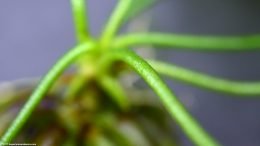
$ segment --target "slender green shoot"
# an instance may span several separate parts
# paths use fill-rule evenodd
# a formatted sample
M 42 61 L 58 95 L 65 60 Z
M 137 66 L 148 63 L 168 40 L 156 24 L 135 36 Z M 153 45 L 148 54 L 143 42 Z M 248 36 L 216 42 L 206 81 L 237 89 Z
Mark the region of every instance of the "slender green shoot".
M 124 19 L 124 22 L 128 21 L 133 18 L 134 18 L 140 14 L 144 11 L 150 8 L 158 2 L 161 0 L 132 0 L 131 3 L 131 5 L 128 9 L 125 15 L 123 21 Z
M 25 105 L 21 110 L 20 112 L 7 131 L 2 138 L 1 141 L 0 146 L 1 144 L 2 143 L 9 143 L 17 134 L 28 119 L 31 114 L 36 107 L 47 92 L 55 82 L 58 78 L 61 73 L 76 59 L 81 55 L 89 52 L 94 48 L 94 44 L 92 42 L 88 42 L 77 46 L 70 51 L 61 58 L 46 75 L 42 80 L 29 98 Z
M 72 101 L 72 99 L 74 99 L 77 94 L 82 88 L 83 86 L 84 88 L 84 85 L 88 83 L 90 79 L 85 77 L 84 75 L 78 73 L 72 80 L 70 84 L 68 89 L 67 89 L 65 93 L 65 97 L 67 101 Z
M 118 51 L 112 51 L 106 54 L 102 60 L 101 65 L 103 69 L 109 69 L 113 60 L 117 60 L 122 61 L 126 63 L 132 67 L 142 77 L 157 94 L 160 98 L 163 103 L 163 104 L 170 114 L 177 122 L 186 134 L 195 145 L 206 146 L 215 146 L 219 145 L 212 137 L 208 135 L 206 131 L 201 127 L 197 121 L 193 118 L 182 104 L 175 95 L 173 95 L 167 86 L 160 78 L 156 72 L 151 66 L 138 56 L 131 52 L 132 51 L 121 50 L 123 51 L 116 50 Z
M 90 33 L 88 24 L 87 20 L 88 20 L 86 15 L 86 11 L 85 2 L 87 0 L 71 0 L 72 10 L 74 19 L 75 31 L 75 32 L 78 42 L 82 42 L 86 40 L 90 39 Z
M 108 137 L 109 136 L 101 133 L 98 133 L 98 134 L 94 136 L 89 138 L 89 139 L 85 144 L 85 145 L 96 146 L 114 146 L 116 145 L 114 141 L 113 141 Z
M 128 99 L 123 89 L 120 84 L 119 84 L 117 80 L 114 79 L 114 78 L 107 75 L 102 75 L 98 77 L 98 81 L 101 86 L 102 86 L 105 91 L 107 91 L 106 93 L 110 94 L 110 98 L 111 96 L 115 102 L 119 105 L 121 109 L 126 111 L 129 110 L 130 106 Z
M 222 79 L 205 74 L 194 71 L 180 67 L 175 65 L 162 62 L 149 60 L 149 63 L 158 73 L 163 74 L 177 80 L 186 82 L 187 83 L 203 88 L 215 91 L 231 94 L 238 95 L 242 97 L 247 96 L 253 96 L 260 95 L 260 81 L 256 82 L 244 82 L 232 81 L 224 79 Z
M 113 140 L 115 144 L 113 145 L 116 146 L 133 146 L 132 141 L 125 135 L 120 131 L 120 128 L 118 124 L 119 124 L 117 120 L 115 115 L 111 112 L 110 111 L 106 111 L 98 114 L 97 115 L 95 119 L 95 123 L 104 130 L 104 132 L 108 137 L 108 138 Z
M 92 40 L 89 28 L 88 19 L 87 15 L 86 14 L 86 5 L 85 1 L 88 1 L 86 0 L 71 0 L 72 13 L 73 15 L 74 20 L 75 32 L 77 40 L 78 43 L 82 43 L 86 41 Z M 73 98 L 74 96 L 80 89 L 87 79 L 86 79 L 79 73 L 77 74 L 73 80 L 66 94 L 66 98 Z M 82 57 L 77 63 L 80 65 L 84 62 L 86 61 L 84 57 Z
M 101 40 L 100 41 L 101 49 L 108 49 L 109 45 L 117 32 L 120 28 L 123 22 L 123 20 L 128 11 L 129 7 L 130 8 L 132 0 L 119 0 L 119 1 L 114 11 L 110 17 L 109 20 L 104 28 L 103 32 L 101 36 Z
M 113 45 L 112 44 L 113 48 L 123 48 L 131 46 L 142 45 L 153 45 L 163 47 L 179 48 L 183 48 L 191 50 L 216 51 L 246 51 L 260 49 L 260 35 L 240 36 L 201 36 L 189 35 L 175 34 L 153 33 L 133 33 L 135 34 L 130 34 L 116 38 Z

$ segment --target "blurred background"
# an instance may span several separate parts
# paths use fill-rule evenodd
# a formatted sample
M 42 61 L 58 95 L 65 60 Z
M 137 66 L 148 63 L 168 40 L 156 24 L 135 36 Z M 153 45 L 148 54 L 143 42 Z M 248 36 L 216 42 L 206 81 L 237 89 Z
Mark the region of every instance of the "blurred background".
M 69 1 L 55 1 L 51 0 L 37 1 L 32 0 L 18 1 L 2 0 L 0 3 L 0 82 L 28 77 L 43 76 L 56 60 L 68 50 L 75 45 L 74 29 Z M 198 0 L 194 1 L 184 0 L 162 0 L 152 8 L 150 14 L 152 19 L 150 31 L 158 31 L 187 34 L 210 35 L 235 35 L 256 34 L 260 34 L 260 1 L 256 0 Z M 260 146 L 260 99 L 241 99 L 231 96 L 199 89 L 174 81 L 167 82 L 191 112 L 212 135 L 224 145 L 231 146 Z M 260 80 L 260 51 L 249 52 L 227 53 L 193 52 L 177 50 L 166 50 L 158 51 L 157 56 L 163 60 L 168 61 L 195 70 L 225 78 L 240 80 Z M 102 27 L 114 6 L 116 0 L 89 0 L 89 11 L 92 32 L 97 36 L 100 32 Z M 191 145 L 185 136 L 179 132 L 184 146 Z

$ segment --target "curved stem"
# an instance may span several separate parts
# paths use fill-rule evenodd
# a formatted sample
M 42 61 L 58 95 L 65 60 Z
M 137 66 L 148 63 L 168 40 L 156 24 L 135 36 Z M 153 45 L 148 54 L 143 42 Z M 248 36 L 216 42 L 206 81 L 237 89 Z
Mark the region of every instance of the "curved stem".
M 87 77 L 83 75 L 78 73 L 78 74 L 76 73 L 74 77 L 69 85 L 69 86 L 65 93 L 65 100 L 69 101 L 73 101 L 72 100 L 82 88 L 82 86 L 83 88 L 86 83 L 88 83 L 89 79 L 90 78 L 85 78 Z
M 104 134 L 108 136 L 108 138 L 114 142 L 116 146 L 133 146 L 133 144 L 130 138 L 126 135 L 120 131 L 119 123 L 118 122 L 115 115 L 110 111 L 109 110 L 104 112 L 98 113 L 94 121 L 95 122 L 97 126 L 102 128 Z
M 71 0 L 72 10 L 74 19 L 74 23 L 75 27 L 76 36 L 79 42 L 83 42 L 83 41 L 88 39 L 90 38 L 90 34 L 88 26 L 86 13 L 85 9 L 85 0 Z
M 173 95 L 167 86 L 160 78 L 151 66 L 142 59 L 133 53 L 129 51 L 122 51 L 116 50 L 118 51 L 111 52 L 106 55 L 101 61 L 102 69 L 106 69 L 110 66 L 112 61 L 110 60 L 118 60 L 123 61 L 132 67 L 141 76 L 157 94 L 159 96 L 165 107 L 169 112 L 170 114 L 177 122 L 186 134 L 191 140 L 194 144 L 202 146 L 215 146 L 219 144 L 210 136 L 207 133 L 199 124 L 189 113 L 175 95 Z
M 99 83 L 103 88 L 113 99 L 119 106 L 121 109 L 126 111 L 129 110 L 130 106 L 128 99 L 124 91 L 119 83 L 114 78 L 104 74 L 103 74 L 98 77 L 98 81 Z
M 119 0 L 119 1 L 115 9 L 115 10 L 110 17 L 109 21 L 108 22 L 105 27 L 101 36 L 101 48 L 104 49 L 109 49 L 107 48 L 109 44 L 118 30 L 123 22 L 124 17 L 126 14 L 128 10 L 131 5 L 131 1 L 133 0 Z
M 164 47 L 185 48 L 191 50 L 217 51 L 246 51 L 251 50 L 260 49 L 260 35 L 242 36 L 202 36 L 175 34 L 153 33 L 136 33 L 134 34 L 129 34 L 125 36 L 118 37 L 114 42 L 113 47 L 116 48 L 124 48 L 129 46 L 142 45 L 154 45 Z
M 62 72 L 76 59 L 81 55 L 88 52 L 89 51 L 94 47 L 94 44 L 89 42 L 90 43 L 85 43 L 78 46 L 74 48 L 58 61 L 46 75 L 45 75 L 40 83 L 29 98 L 29 99 L 24 106 L 20 112 L 7 131 L 2 138 L 0 144 L 1 146 L 1 143 L 9 143 L 15 137 L 27 120 L 33 111 L 39 103 L 43 97 L 54 83 Z
M 244 82 L 232 81 L 218 78 L 210 76 L 206 74 L 201 73 L 190 70 L 174 65 L 161 62 L 157 61 L 148 61 L 151 66 L 159 73 L 166 75 L 174 79 L 180 80 L 193 85 L 212 90 L 220 92 L 244 96 L 247 95 L 253 96 L 256 95 L 260 95 L 260 82 Z

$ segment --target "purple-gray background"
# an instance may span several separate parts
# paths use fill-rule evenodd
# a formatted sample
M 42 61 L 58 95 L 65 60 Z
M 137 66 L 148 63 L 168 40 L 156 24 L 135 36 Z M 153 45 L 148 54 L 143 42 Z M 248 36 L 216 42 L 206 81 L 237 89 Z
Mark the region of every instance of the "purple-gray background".
M 42 1 L 28 0 L 21 1 L 15 0 L 0 0 L 0 81 L 19 79 L 19 78 L 39 76 L 43 75 L 60 56 L 75 44 L 73 26 L 69 1 L 53 0 L 46 0 Z M 174 33 L 230 35 L 241 34 L 253 34 L 260 33 L 260 2 L 257 0 L 198 0 L 194 1 L 184 0 L 166 0 L 154 8 L 152 30 L 172 32 Z M 256 146 L 260 145 L 260 100 L 254 99 L 246 100 L 233 98 L 227 95 L 219 94 L 199 89 L 170 81 L 168 82 L 176 93 L 190 110 L 199 120 L 207 130 L 219 140 L 223 145 L 232 146 Z M 236 53 L 213 53 L 164 50 L 157 55 L 165 60 L 190 68 L 210 74 L 232 79 L 251 80 L 260 80 L 260 52 Z M 102 26 L 113 7 L 116 0 L 90 0 L 89 5 L 91 26 L 94 34 L 99 34 Z M 183 145 L 191 145 L 181 133 L 183 141 Z

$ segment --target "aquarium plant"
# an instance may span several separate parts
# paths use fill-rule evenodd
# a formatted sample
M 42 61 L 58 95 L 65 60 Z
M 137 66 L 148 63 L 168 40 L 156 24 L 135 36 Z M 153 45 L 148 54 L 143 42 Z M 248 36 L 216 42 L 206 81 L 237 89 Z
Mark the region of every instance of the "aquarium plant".
M 184 68 L 165 62 L 143 58 L 136 54 L 132 48 L 140 46 L 150 46 L 164 48 L 181 48 L 186 50 L 214 52 L 225 51 L 233 52 L 238 51 L 249 51 L 260 49 L 260 35 L 232 36 L 204 36 L 164 33 L 165 32 L 119 33 L 123 25 L 144 10 L 154 4 L 157 0 L 118 0 L 115 8 L 102 30 L 101 35 L 97 38 L 92 35 L 90 31 L 85 0 L 70 0 L 74 19 L 75 31 L 77 44 L 59 59 L 41 80 L 30 96 L 27 92 L 16 97 L 1 98 L 0 106 L 1 114 L 1 125 L 6 125 L 0 127 L 2 135 L 1 140 L 2 145 L 14 142 L 30 142 L 51 144 L 104 146 L 119 145 L 133 146 L 138 145 L 160 145 L 165 146 L 178 145 L 178 140 L 171 138 L 172 134 L 164 119 L 170 116 L 172 122 L 180 128 L 194 145 L 205 146 L 216 146 L 221 145 L 214 137 L 210 135 L 190 113 L 161 78 L 161 75 L 209 90 L 246 97 L 260 95 L 260 82 L 242 82 L 223 79 Z M 145 99 L 145 93 L 137 98 L 132 97 L 136 91 L 129 92 L 120 81 L 122 74 L 132 74 L 137 73 L 157 95 L 158 99 L 153 103 L 149 103 L 149 97 Z M 73 64 L 74 68 L 73 75 L 69 72 L 62 73 Z M 63 91 L 62 98 L 54 93 L 57 89 Z M 133 121 L 141 121 L 138 127 Z M 157 106 L 158 101 L 162 103 L 163 107 Z M 142 135 L 138 128 L 146 134 Z M 65 91 L 61 86 L 65 84 Z M 165 129 L 158 131 L 158 127 Z M 5 118 L 9 120 L 4 124 Z M 22 106 L 21 110 L 16 108 Z

